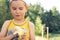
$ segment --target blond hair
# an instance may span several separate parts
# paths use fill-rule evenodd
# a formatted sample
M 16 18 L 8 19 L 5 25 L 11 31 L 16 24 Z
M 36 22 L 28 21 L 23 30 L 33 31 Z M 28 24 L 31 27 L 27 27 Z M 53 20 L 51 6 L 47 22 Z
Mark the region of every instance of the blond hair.
M 27 10 L 28 8 L 28 7 L 25 1 L 21 0 L 10 0 L 9 3 L 9 7 L 13 1 L 22 1 L 24 4 Z

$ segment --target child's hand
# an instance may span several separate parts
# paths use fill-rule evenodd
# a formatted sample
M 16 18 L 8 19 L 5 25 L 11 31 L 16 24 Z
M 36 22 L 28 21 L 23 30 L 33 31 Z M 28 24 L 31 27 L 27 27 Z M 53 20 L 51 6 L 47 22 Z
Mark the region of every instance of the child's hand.
M 22 40 L 26 40 L 26 35 L 22 35 Z
M 22 35 L 22 40 L 27 40 L 29 39 L 25 36 L 27 35 Z
M 10 38 L 13 37 L 12 39 L 14 39 L 12 40 L 18 39 L 18 33 L 16 32 L 13 31 L 15 30 L 12 30 L 8 31 L 8 35 L 10 35 L 4 39 L 8 38 L 7 39 L 10 37 Z M 12 35 L 14 36 L 11 36 Z

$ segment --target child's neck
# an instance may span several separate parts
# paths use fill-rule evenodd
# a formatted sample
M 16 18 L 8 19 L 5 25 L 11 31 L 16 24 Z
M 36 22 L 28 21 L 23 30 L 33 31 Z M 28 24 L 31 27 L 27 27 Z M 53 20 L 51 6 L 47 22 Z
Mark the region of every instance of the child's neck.
M 14 22 L 18 24 L 24 22 L 26 20 L 24 19 L 14 19 Z

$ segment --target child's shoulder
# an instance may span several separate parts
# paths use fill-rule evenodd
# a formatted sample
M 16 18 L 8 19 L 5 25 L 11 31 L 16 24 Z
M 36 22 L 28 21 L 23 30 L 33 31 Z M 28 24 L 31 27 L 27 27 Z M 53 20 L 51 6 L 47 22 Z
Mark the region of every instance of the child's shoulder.
M 2 29 L 7 29 L 7 27 L 9 24 L 10 20 L 6 20 L 6 22 L 5 20 L 2 26 Z
M 34 25 L 34 23 L 29 20 L 25 20 L 30 23 L 28 24 L 30 25 Z
M 9 22 L 11 20 L 7 20 L 4 22 Z
M 30 23 L 29 21 L 30 25 L 34 25 L 34 23 L 30 21 Z
M 34 29 L 34 23 L 30 21 L 29 23 L 31 28 L 32 26 Z
M 33 23 L 34 22 L 30 22 L 30 32 L 32 37 L 32 33 L 34 36 L 35 32 L 35 27 Z
M 4 21 L 3 25 L 4 24 L 8 25 L 11 20 L 8 20 Z

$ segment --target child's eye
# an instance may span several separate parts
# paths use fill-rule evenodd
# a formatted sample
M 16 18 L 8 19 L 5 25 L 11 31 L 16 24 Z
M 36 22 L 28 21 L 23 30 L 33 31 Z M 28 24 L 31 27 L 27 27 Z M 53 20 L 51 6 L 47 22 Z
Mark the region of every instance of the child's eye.
M 21 8 L 20 6 L 19 10 L 23 10 L 22 6 Z
M 11 9 L 15 10 L 18 8 L 14 7 Z

